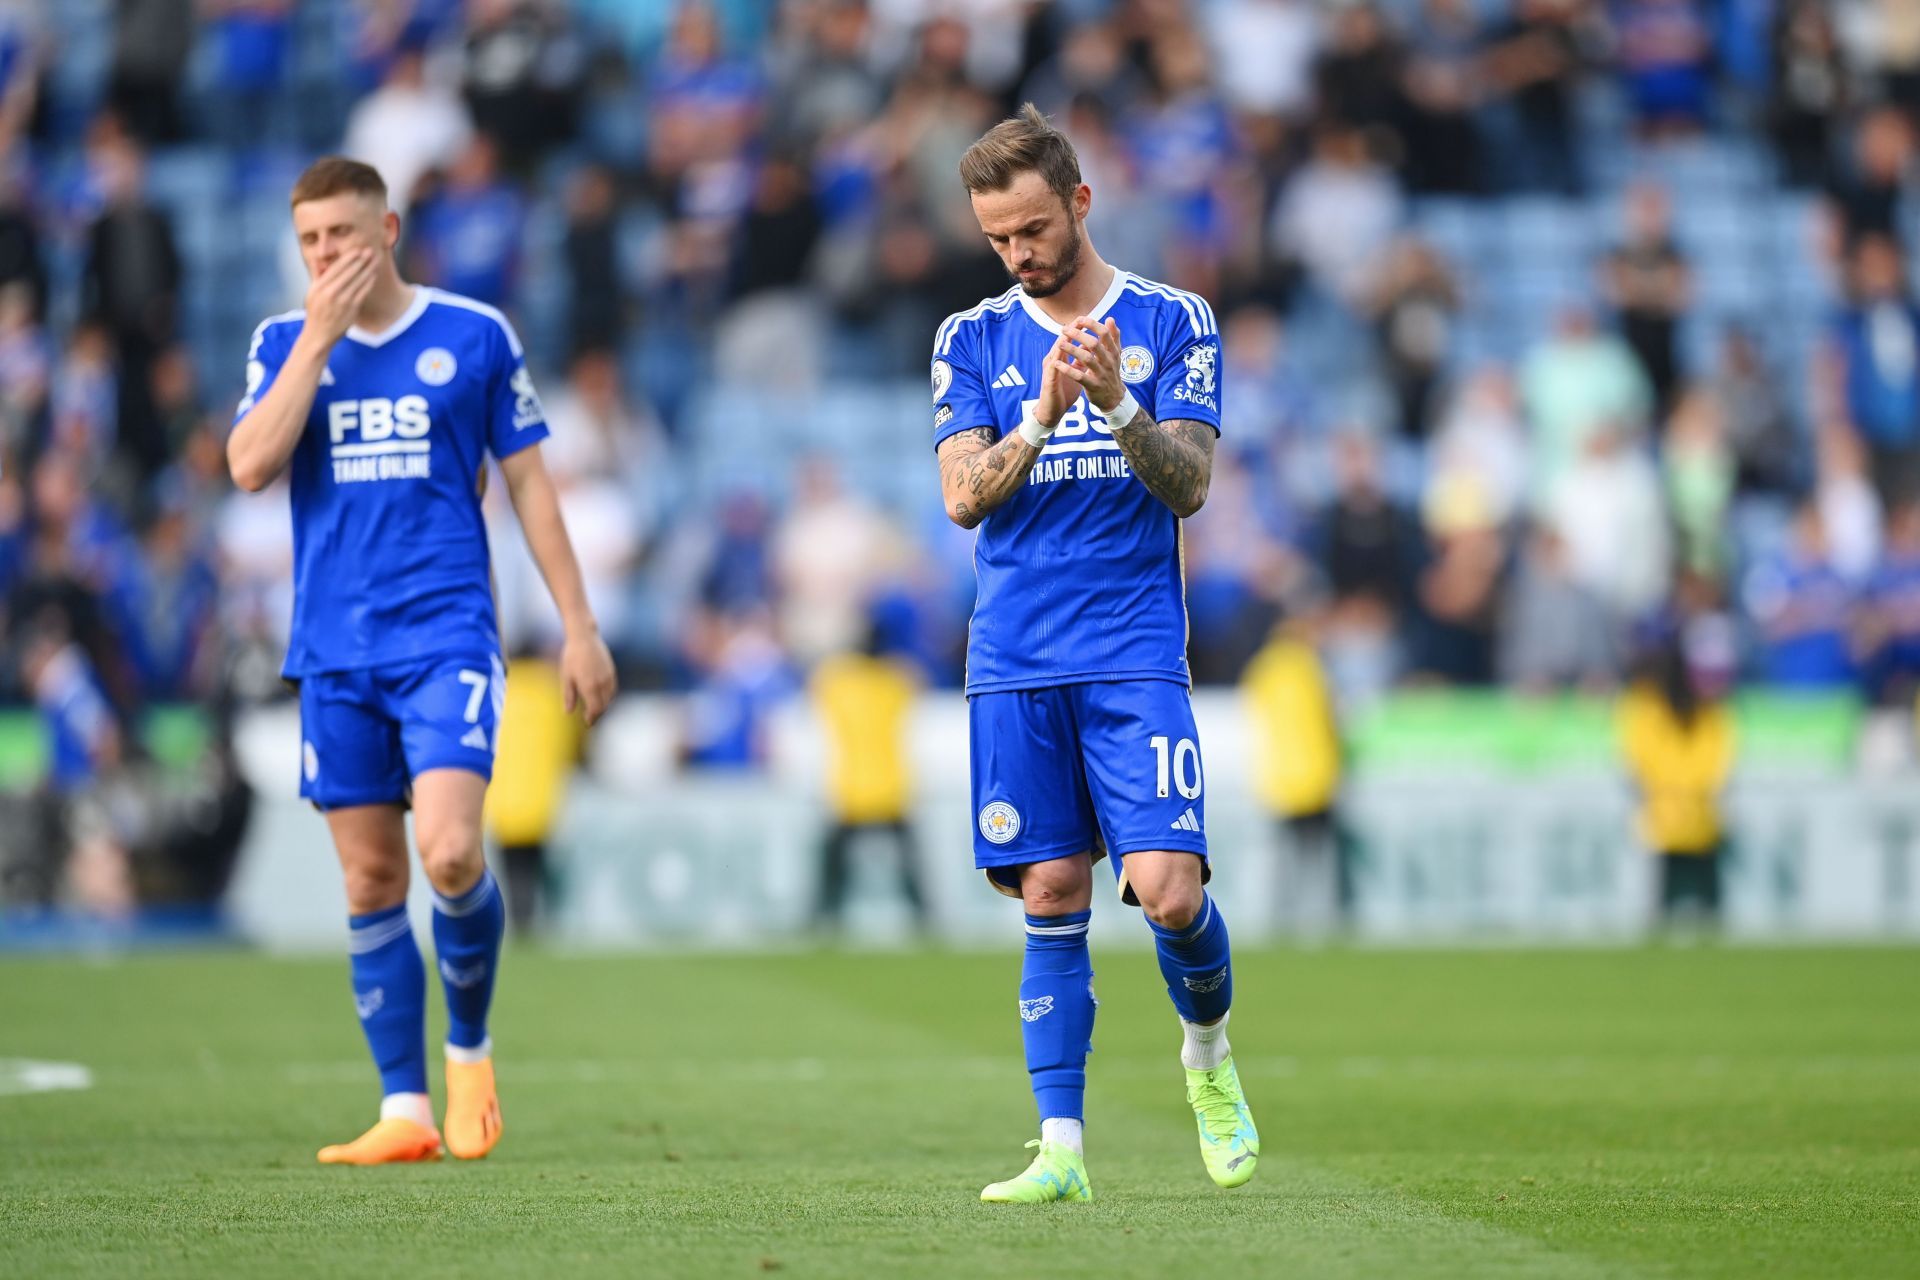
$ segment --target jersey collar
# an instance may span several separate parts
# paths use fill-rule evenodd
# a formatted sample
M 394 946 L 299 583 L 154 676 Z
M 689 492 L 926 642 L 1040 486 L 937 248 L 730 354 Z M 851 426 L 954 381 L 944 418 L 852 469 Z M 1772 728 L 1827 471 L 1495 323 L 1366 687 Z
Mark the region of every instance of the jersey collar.
M 429 304 L 429 290 L 426 286 L 415 285 L 413 300 L 405 311 L 385 329 L 377 333 L 372 333 L 356 325 L 348 329 L 345 336 L 365 346 L 377 348 L 385 345 L 401 335 L 422 315 Z
M 1105 293 L 1089 314 L 1089 318 L 1096 321 L 1100 320 L 1119 298 L 1130 275 L 1116 266 L 1113 270 L 1113 278 Z M 1049 332 L 1057 336 L 1063 332 L 1062 326 L 1047 315 L 1038 302 L 1023 289 L 1016 286 L 1022 308 L 1033 321 Z

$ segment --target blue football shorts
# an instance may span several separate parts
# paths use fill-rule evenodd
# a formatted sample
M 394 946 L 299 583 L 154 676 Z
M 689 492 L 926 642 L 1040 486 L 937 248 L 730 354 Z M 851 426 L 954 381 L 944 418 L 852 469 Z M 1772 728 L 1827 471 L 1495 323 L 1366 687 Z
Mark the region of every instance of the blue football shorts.
M 969 701 L 972 800 L 975 819 L 975 861 L 998 890 L 1018 895 L 1018 866 L 1089 852 L 1097 859 L 1110 852 L 1123 897 L 1134 902 L 1124 877 L 1124 855 L 1145 850 L 1185 851 L 1200 856 L 1207 876 L 1203 769 L 1188 687 L 1167 680 L 1128 680 L 976 694 Z
M 302 738 L 300 795 L 321 810 L 408 801 L 413 777 L 435 768 L 461 768 L 490 780 L 505 688 L 505 671 L 497 655 L 437 655 L 416 661 L 367 669 L 312 674 L 299 680 Z

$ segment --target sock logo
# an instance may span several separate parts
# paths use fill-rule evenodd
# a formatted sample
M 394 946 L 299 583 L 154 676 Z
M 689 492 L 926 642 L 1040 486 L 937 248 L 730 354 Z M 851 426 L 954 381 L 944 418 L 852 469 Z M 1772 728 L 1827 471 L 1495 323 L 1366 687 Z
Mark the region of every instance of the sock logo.
M 442 977 L 447 984 L 462 990 L 473 988 L 483 981 L 486 976 L 489 967 L 484 959 L 464 968 L 456 967 L 449 959 L 441 958 L 438 966 Z
M 1183 982 L 1188 990 L 1201 994 L 1209 994 L 1218 990 L 1226 980 L 1229 968 L 1224 967 L 1213 975 L 1198 979 L 1183 976 Z
M 1019 1001 L 1020 1017 L 1026 1022 L 1035 1022 L 1053 1010 L 1054 1004 L 1053 996 L 1047 995 L 1032 999 Z
M 384 1006 L 384 987 L 376 987 L 364 993 L 355 992 L 355 1005 L 358 1016 L 363 1021 L 372 1017 Z

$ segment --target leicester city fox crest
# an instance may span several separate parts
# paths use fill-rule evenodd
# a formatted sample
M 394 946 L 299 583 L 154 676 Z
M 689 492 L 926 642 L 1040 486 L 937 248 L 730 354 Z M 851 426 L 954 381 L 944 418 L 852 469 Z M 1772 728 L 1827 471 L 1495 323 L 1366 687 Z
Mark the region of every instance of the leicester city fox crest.
M 981 833 L 985 839 L 997 845 L 1003 845 L 1013 840 L 1018 834 L 1022 826 L 1020 814 L 1012 805 L 1002 801 L 996 801 L 987 805 L 981 810 L 978 821 Z
M 1034 1022 L 1052 1011 L 1054 1004 L 1054 997 L 1049 994 L 1032 999 L 1026 999 L 1019 1002 L 1020 1014 L 1023 1021 Z

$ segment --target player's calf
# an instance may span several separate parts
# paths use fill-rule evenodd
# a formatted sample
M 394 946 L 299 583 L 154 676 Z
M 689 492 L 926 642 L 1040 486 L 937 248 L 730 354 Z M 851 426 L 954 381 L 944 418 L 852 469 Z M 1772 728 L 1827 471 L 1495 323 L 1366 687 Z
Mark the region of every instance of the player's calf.
M 437 962 L 449 1017 L 446 1051 L 448 1097 L 445 1126 L 447 1149 L 459 1158 L 478 1158 L 490 1153 L 502 1133 L 501 1114 L 494 1078 L 488 1021 L 505 927 L 504 902 L 482 852 L 479 819 L 486 779 L 465 770 L 441 769 L 424 772 L 416 782 L 417 829 L 423 864 L 434 887 L 433 931 Z
M 1199 909 L 1184 927 L 1168 927 L 1150 920 L 1162 972 L 1181 1021 L 1183 1036 L 1181 1056 L 1187 1079 L 1187 1098 L 1196 1116 L 1202 1159 L 1212 1179 L 1223 1188 L 1241 1186 L 1253 1176 L 1259 1156 L 1259 1137 L 1234 1065 L 1226 1032 L 1233 991 L 1230 945 L 1226 924 L 1212 898 L 1201 891 Z
M 476 1158 L 486 1155 L 500 1138 L 501 1115 L 492 1072 L 492 1047 L 487 1025 L 505 922 L 504 906 L 493 874 L 483 867 L 478 883 L 457 898 L 435 893 L 433 925 L 437 959 L 450 1020 L 446 1048 L 448 1099 L 445 1127 L 448 1149 L 459 1158 Z

